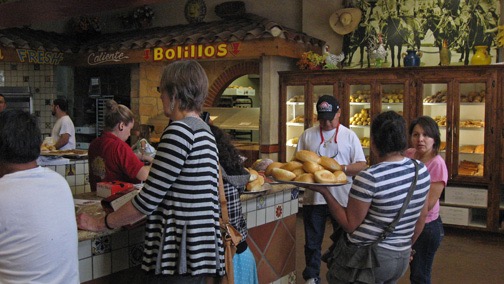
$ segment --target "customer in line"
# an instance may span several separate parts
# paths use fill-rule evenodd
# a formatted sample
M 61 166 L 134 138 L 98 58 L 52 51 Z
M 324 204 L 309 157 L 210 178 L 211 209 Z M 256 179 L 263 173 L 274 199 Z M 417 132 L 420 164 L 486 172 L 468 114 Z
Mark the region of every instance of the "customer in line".
M 431 276 L 433 263 L 435 254 L 441 243 L 444 233 L 443 226 L 439 212 L 440 208 L 439 199 L 447 183 L 448 177 L 448 172 L 446 164 L 444 160 L 439 154 L 441 141 L 439 128 L 436 122 L 430 116 L 422 116 L 410 122 L 409 133 L 413 148 L 408 149 L 405 153 L 405 156 L 419 160 L 426 165 L 431 177 L 431 184 L 427 201 L 429 210 L 424 229 L 413 246 L 415 253 L 410 264 L 410 279 L 411 283 L 418 283 L 427 284 L 431 283 Z
M 53 100 L 52 109 L 52 115 L 56 117 L 57 119 L 52 129 L 51 136 L 53 140 L 54 145 L 57 150 L 71 150 L 75 149 L 76 145 L 75 134 L 75 128 L 73 123 L 71 119 L 67 113 L 68 109 L 68 103 L 66 99 L 62 98 L 58 98 Z
M 4 111 L 6 109 L 7 105 L 7 103 L 4 95 L 2 94 L 0 94 L 0 112 Z
M 171 121 L 162 135 L 148 178 L 143 188 L 132 200 L 116 211 L 98 219 L 85 215 L 78 215 L 78 228 L 95 231 L 101 231 L 118 227 L 135 222 L 146 216 L 144 251 L 142 269 L 148 273 L 149 283 L 205 283 L 225 274 L 224 254 L 219 222 L 218 177 L 219 173 L 217 144 L 208 124 L 203 121 L 199 116 L 208 93 L 208 79 L 204 70 L 198 62 L 193 60 L 175 61 L 166 66 L 161 76 L 160 89 L 164 113 Z
M 371 132 L 372 150 L 378 154 L 378 163 L 358 173 L 351 188 L 347 208 L 341 206 L 324 186 L 310 186 L 309 189 L 319 192 L 327 201 L 331 214 L 343 228 L 348 242 L 355 245 L 367 245 L 374 242 L 392 221 L 400 210 L 404 202 L 415 176 L 415 166 L 412 160 L 403 156 L 403 152 L 407 147 L 406 126 L 404 118 L 395 112 L 389 111 L 380 114 L 372 121 Z M 423 227 L 427 213 L 427 205 L 426 200 L 430 184 L 430 177 L 425 165 L 419 162 L 418 180 L 411 200 L 404 214 L 393 232 L 385 239 L 378 243 L 377 254 L 379 265 L 374 271 L 376 283 L 396 283 L 407 270 L 412 246 Z M 335 283 L 331 271 L 329 270 L 328 277 L 329 283 Z
M 134 125 L 134 116 L 131 110 L 127 107 L 112 100 L 106 101 L 106 108 L 104 120 L 104 130 L 101 136 L 93 140 L 90 145 L 88 152 L 89 166 L 89 179 L 92 192 L 96 190 L 97 182 L 108 181 L 108 182 L 117 181 L 129 182 L 135 184 L 146 180 L 148 176 L 150 167 L 145 165 L 142 160 L 152 162 L 153 158 L 147 155 L 136 155 L 131 148 L 125 141 L 130 137 L 132 129 Z
M 59 174 L 47 168 L 38 166 L 36 161 L 40 153 L 41 141 L 41 133 L 35 117 L 26 112 L 19 110 L 6 110 L 0 113 L 0 282 L 5 284 L 14 283 L 79 283 L 78 246 L 77 228 L 72 193 L 66 180 Z
M 242 158 L 238 151 L 232 143 L 229 135 L 216 126 L 209 125 L 216 139 L 219 152 L 219 162 L 222 170 L 224 190 L 226 197 L 230 224 L 240 232 L 242 236 L 242 240 L 237 246 L 237 251 L 233 258 L 234 276 L 235 283 L 246 284 L 258 284 L 258 279 L 255 258 L 248 246 L 246 240 L 248 235 L 247 224 L 242 211 L 240 196 L 244 191 L 249 180 L 250 175 L 243 165 Z
M 359 139 L 355 133 L 339 123 L 341 112 L 339 102 L 334 96 L 324 95 L 317 100 L 317 117 L 319 124 L 304 131 L 300 137 L 297 146 L 297 150 L 310 150 L 321 156 L 334 158 L 343 167 L 349 183 L 341 187 L 329 187 L 328 191 L 334 196 L 341 206 L 346 207 L 353 176 L 366 167 L 366 159 Z M 306 265 L 302 275 L 307 284 L 313 284 L 320 283 L 321 250 L 327 218 L 331 220 L 333 230 L 332 239 L 337 239 L 343 232 L 340 225 L 331 215 L 326 202 L 321 194 L 311 191 L 305 191 L 303 198 L 303 216 L 305 235 L 305 245 L 304 249 Z

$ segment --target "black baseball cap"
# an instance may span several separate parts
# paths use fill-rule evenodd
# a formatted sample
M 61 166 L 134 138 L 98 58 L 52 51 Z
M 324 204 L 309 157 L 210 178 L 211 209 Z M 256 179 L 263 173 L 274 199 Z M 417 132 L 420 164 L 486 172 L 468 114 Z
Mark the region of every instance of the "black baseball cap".
M 318 99 L 317 104 L 317 119 L 319 120 L 323 119 L 324 120 L 333 120 L 335 116 L 335 114 L 339 111 L 340 107 L 338 100 L 334 97 L 329 95 L 323 95 Z

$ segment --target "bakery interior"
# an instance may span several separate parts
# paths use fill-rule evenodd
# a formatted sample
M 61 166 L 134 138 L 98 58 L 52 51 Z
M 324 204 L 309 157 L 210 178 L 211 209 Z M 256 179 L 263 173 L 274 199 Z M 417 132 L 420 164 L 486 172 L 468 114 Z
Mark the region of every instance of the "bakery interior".
M 337 55 L 344 51 L 345 39 L 330 27 L 329 18 L 336 10 L 363 2 L 375 7 L 381 1 L 329 1 L 324 0 L 236 1 L 244 4 L 218 11 L 217 6 L 226 1 L 216 0 L 193 1 L 205 4 L 197 17 L 188 17 L 185 12 L 187 1 L 162 0 L 66 1 L 2 1 L 0 8 L 0 93 L 11 93 L 9 99 L 20 100 L 19 107 L 29 109 L 38 117 L 44 137 L 48 137 L 55 120 L 50 111 L 50 103 L 58 96 L 67 97 L 72 107 L 70 113 L 75 125 L 79 149 L 85 151 L 94 137 L 100 132 L 100 112 L 106 99 L 112 98 L 132 109 L 139 126 L 154 146 L 168 121 L 163 115 L 157 88 L 161 69 L 174 58 L 181 59 L 199 48 L 210 47 L 197 58 L 207 72 L 210 83 L 209 96 L 204 106 L 214 124 L 229 132 L 246 159 L 245 166 L 250 167 L 259 159 L 287 162 L 293 155 L 296 138 L 303 129 L 313 125 L 314 109 L 309 107 L 320 93 L 336 94 L 343 106 L 342 123 L 357 132 L 371 164 L 375 160 L 369 149 L 369 131 L 361 120 L 379 112 L 385 107 L 403 112 L 408 119 L 428 111 L 444 128 L 444 143 L 451 172 L 450 191 L 445 192 L 446 235 L 434 265 L 434 283 L 481 283 L 481 278 L 497 284 L 503 271 L 504 193 L 504 130 L 502 126 L 503 93 L 502 48 L 492 48 L 490 66 L 468 66 L 458 61 L 453 50 L 450 67 L 438 66 L 439 54 L 434 47 L 422 46 L 421 67 L 391 67 L 388 60 L 382 68 L 359 65 L 359 55 L 355 52 L 352 66 L 330 70 L 300 70 L 298 62 L 304 52 L 323 54 L 327 45 L 330 53 Z M 302 217 L 302 187 L 266 185 L 267 190 L 245 196 L 242 202 L 246 213 L 261 283 L 304 283 L 301 272 L 304 267 Z M 141 226 L 103 234 L 79 233 L 79 263 L 81 283 L 135 283 L 138 268 L 143 232 Z M 77 200 L 98 199 L 89 189 L 86 157 L 79 152 L 62 156 L 46 165 L 66 177 Z M 155 13 L 146 23 L 132 21 L 133 12 L 147 7 Z M 468 106 L 449 92 L 468 96 L 476 104 Z M 393 1 L 394 5 L 423 4 L 433 1 Z M 460 136 L 448 132 L 450 125 L 460 127 Z M 226 55 L 217 56 L 219 45 L 225 45 Z M 504 8 L 502 1 L 493 1 L 499 12 Z M 464 118 L 465 112 L 473 112 L 484 115 Z M 329 247 L 329 235 L 326 231 L 323 247 Z M 370 81 L 373 76 L 384 82 Z M 403 99 L 388 104 L 389 99 Z M 406 275 L 400 283 L 408 283 Z

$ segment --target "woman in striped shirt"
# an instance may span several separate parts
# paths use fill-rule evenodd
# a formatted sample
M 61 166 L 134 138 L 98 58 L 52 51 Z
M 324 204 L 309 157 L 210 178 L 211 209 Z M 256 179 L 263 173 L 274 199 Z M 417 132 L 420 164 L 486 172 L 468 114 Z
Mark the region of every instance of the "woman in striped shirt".
M 320 192 L 328 203 L 331 213 L 347 232 L 346 236 L 347 242 L 356 245 L 367 245 L 373 243 L 393 220 L 402 207 L 415 175 L 415 166 L 412 160 L 403 156 L 403 152 L 407 146 L 406 123 L 402 116 L 392 111 L 379 114 L 373 121 L 371 127 L 371 134 L 372 148 L 378 155 L 378 163 L 359 173 L 355 178 L 350 193 L 347 208 L 342 207 L 323 186 L 311 186 L 310 189 Z M 401 276 L 406 272 L 410 258 L 411 246 L 423 228 L 427 211 L 425 203 L 430 184 L 430 177 L 425 165 L 419 162 L 418 173 L 418 181 L 411 200 L 404 214 L 392 233 L 385 239 L 378 243 L 377 255 L 380 266 L 374 269 L 375 283 L 396 283 Z M 334 281 L 330 270 L 328 276 L 330 282 Z
M 143 189 L 128 203 L 115 212 L 107 215 L 103 219 L 96 220 L 80 216 L 78 219 L 80 228 L 95 230 L 111 229 L 137 221 L 146 216 L 144 250 L 142 268 L 148 273 L 149 283 L 207 283 L 208 278 L 217 278 L 224 275 L 224 257 L 222 240 L 219 225 L 218 174 L 218 152 L 216 142 L 208 125 L 200 117 L 203 104 L 208 93 L 208 79 L 204 70 L 196 61 L 188 60 L 171 63 L 164 69 L 159 87 L 164 113 L 170 119 L 170 123 L 163 133 L 147 180 Z

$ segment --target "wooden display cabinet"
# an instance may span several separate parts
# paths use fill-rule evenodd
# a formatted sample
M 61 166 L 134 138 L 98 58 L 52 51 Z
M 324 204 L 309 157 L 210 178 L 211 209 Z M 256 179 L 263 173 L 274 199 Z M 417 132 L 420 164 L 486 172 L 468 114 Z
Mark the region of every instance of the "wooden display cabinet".
M 425 115 L 433 117 L 438 123 L 441 132 L 442 148 L 441 154 L 445 159 L 449 173 L 447 189 L 441 198 L 442 212 L 447 218 L 445 224 L 465 228 L 504 232 L 504 171 L 502 147 L 504 143 L 504 133 L 502 116 L 504 75 L 500 66 L 450 66 L 444 67 L 361 69 L 280 72 L 280 103 L 279 120 L 284 127 L 279 127 L 279 161 L 289 161 L 295 153 L 296 139 L 307 128 L 317 124 L 315 103 L 320 95 L 329 94 L 337 97 L 341 105 L 341 123 L 355 132 L 360 139 L 369 164 L 377 163 L 377 155 L 370 150 L 370 120 L 382 111 L 391 110 L 401 113 L 408 124 L 418 116 Z

